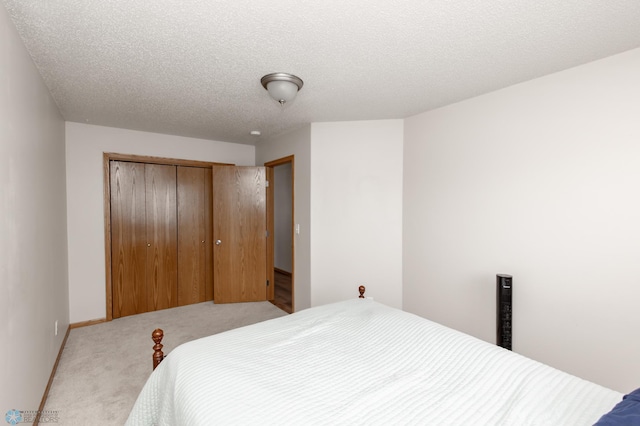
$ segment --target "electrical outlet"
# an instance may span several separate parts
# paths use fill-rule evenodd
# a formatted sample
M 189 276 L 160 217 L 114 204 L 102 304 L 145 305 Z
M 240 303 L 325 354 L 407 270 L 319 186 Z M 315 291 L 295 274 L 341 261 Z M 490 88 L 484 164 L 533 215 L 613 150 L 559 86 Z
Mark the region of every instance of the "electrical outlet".
M 59 335 L 58 334 L 58 320 L 56 320 L 54 325 L 55 331 L 55 336 Z

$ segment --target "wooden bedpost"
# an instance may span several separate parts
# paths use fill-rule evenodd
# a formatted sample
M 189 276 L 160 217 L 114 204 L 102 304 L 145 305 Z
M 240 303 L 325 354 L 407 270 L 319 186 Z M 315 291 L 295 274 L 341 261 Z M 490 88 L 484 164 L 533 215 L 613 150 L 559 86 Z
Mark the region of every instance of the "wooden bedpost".
M 153 371 L 158 366 L 163 359 L 164 355 L 162 351 L 163 346 L 161 342 L 164 336 L 163 329 L 155 329 L 152 333 L 152 339 L 155 344 L 153 347 L 154 351 L 153 356 Z
M 366 289 L 365 290 L 365 286 L 361 285 L 360 287 L 359 285 L 359 294 L 360 292 L 359 298 L 365 298 L 364 294 Z

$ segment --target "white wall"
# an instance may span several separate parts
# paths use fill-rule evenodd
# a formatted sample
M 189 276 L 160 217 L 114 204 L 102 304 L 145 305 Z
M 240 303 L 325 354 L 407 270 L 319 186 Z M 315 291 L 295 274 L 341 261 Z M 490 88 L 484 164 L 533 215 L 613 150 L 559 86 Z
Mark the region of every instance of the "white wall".
M 254 165 L 255 150 L 253 146 L 150 133 L 75 123 L 66 123 L 68 223 L 69 255 L 69 288 L 70 322 L 106 318 L 104 216 L 103 193 L 103 153 L 108 152 L 218 162 L 233 163 L 237 165 Z
M 292 214 L 292 188 L 291 183 L 292 177 L 292 168 L 290 162 L 274 167 L 274 262 L 274 266 L 284 271 L 292 272 L 292 223 L 293 219 Z
M 311 228 L 310 215 L 310 126 L 306 126 L 271 140 L 261 140 L 256 147 L 256 165 L 262 165 L 267 162 L 294 155 L 294 223 L 300 225 L 300 234 L 295 235 L 294 246 L 294 271 L 293 280 L 294 284 L 293 307 L 296 312 L 311 306 L 311 281 L 310 270 L 311 266 L 310 249 Z
M 390 306 L 402 308 L 402 184 L 403 120 L 381 120 L 352 122 L 312 123 L 311 128 L 311 303 L 314 306 L 358 296 L 357 287 L 362 284 L 367 287 L 367 295 Z
M 623 392 L 640 387 L 640 308 L 640 88 L 640 48 L 625 53 L 406 119 L 405 124 L 404 172 L 404 305 L 405 309 L 495 343 L 495 274 L 506 273 L 514 275 L 514 350 L 577 375 Z
M 38 408 L 69 323 L 68 300 L 65 177 L 65 134 L 64 121 L 34 65 L 4 7 L 0 5 L 0 295 L 0 340 L 3 345 L 0 366 L 0 412 L 3 416 L 10 409 L 33 411 Z M 54 322 L 58 320 L 59 335 L 54 336 Z

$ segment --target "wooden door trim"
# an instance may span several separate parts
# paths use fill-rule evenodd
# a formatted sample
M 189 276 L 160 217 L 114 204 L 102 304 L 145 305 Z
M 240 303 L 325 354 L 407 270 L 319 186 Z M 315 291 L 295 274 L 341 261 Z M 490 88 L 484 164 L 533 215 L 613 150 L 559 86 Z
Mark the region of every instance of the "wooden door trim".
M 292 312 L 295 312 L 295 156 L 291 155 L 285 157 L 264 163 L 264 166 L 271 168 L 289 163 L 291 164 L 291 217 L 292 219 L 291 228 L 291 294 Z M 273 201 L 269 207 L 268 205 L 268 213 L 271 217 L 269 225 L 271 226 L 270 231 L 272 234 L 274 230 L 273 223 Z M 275 264 L 273 261 L 274 251 L 271 250 L 271 265 Z M 275 243 L 275 234 L 272 240 Z M 275 282 L 273 284 L 275 287 Z
M 103 186 L 105 235 L 105 261 L 106 283 L 105 287 L 106 295 L 106 321 L 110 321 L 113 319 L 112 314 L 113 301 L 112 298 L 111 247 L 111 206 L 110 173 L 110 162 L 111 158 L 109 153 L 103 153 Z
M 265 168 L 266 167 L 274 167 L 280 165 L 286 164 L 287 163 L 291 163 L 293 169 L 294 159 L 294 155 L 289 155 L 291 156 L 284 157 L 279 159 L 264 163 Z
M 104 156 L 108 156 L 109 160 L 124 161 L 152 164 L 154 164 L 197 167 L 207 168 L 216 165 L 235 165 L 228 163 L 208 162 L 195 160 L 179 159 L 165 158 L 161 157 L 149 156 L 134 155 L 115 153 L 104 153 Z
M 106 303 L 106 321 L 111 321 L 113 317 L 112 275 L 111 270 L 112 265 L 111 250 L 111 199 L 110 176 L 110 161 L 127 161 L 145 163 L 210 168 L 221 165 L 234 165 L 229 163 L 207 162 L 193 160 L 177 159 L 149 156 L 104 152 L 103 155 L 103 189 L 104 221 L 105 225 L 104 229 L 105 247 L 105 281 Z
M 266 180 L 270 183 L 266 188 L 266 199 L 267 239 L 266 256 L 267 278 L 269 285 L 267 288 L 267 292 L 266 299 L 272 302 L 275 298 L 275 284 L 274 261 L 275 231 L 274 220 L 274 185 L 272 185 L 274 181 L 274 169 L 271 167 L 265 167 Z

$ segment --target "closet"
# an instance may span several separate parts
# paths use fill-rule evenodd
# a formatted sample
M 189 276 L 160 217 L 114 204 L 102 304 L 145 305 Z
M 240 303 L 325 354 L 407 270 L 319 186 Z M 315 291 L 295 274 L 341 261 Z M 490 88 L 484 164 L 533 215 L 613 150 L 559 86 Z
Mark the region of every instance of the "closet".
M 109 177 L 112 317 L 114 318 L 212 300 L 213 296 L 212 231 L 212 173 L 210 167 L 201 167 L 114 160 L 109 162 Z

